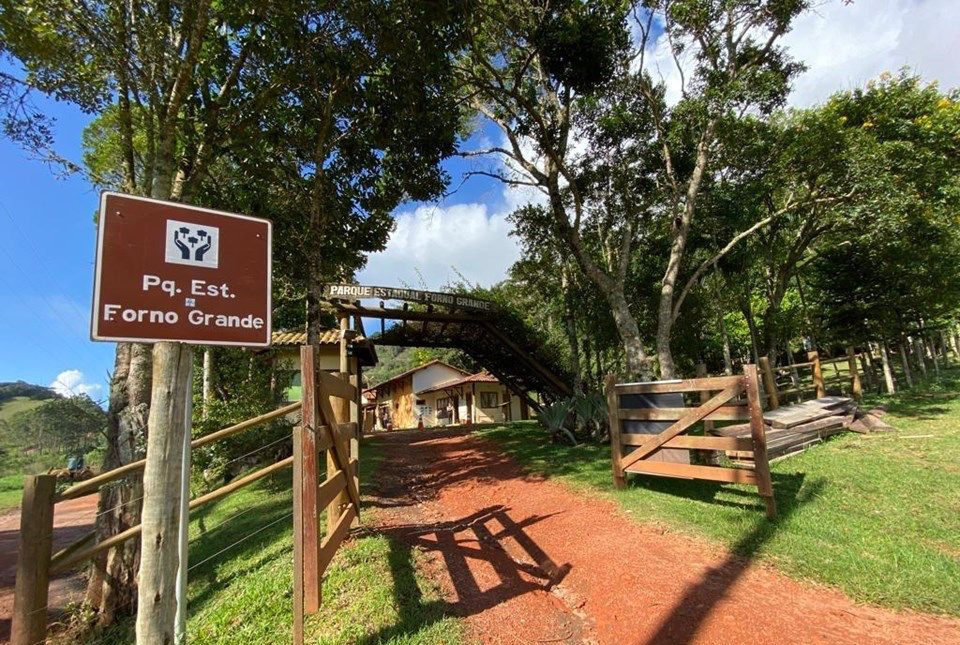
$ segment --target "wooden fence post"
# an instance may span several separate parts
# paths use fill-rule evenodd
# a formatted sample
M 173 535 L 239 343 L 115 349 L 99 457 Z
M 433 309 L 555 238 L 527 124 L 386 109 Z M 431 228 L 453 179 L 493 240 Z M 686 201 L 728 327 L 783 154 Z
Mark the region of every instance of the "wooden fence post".
M 859 375 L 857 361 L 857 357 L 854 351 L 853 347 L 848 347 L 847 350 L 848 363 L 851 382 L 851 393 L 853 398 L 857 401 L 862 401 L 863 395 L 861 381 Z
M 356 422 L 356 431 L 350 438 L 349 452 L 350 460 L 356 460 L 352 474 L 357 491 L 360 491 L 359 470 L 359 461 L 360 439 L 362 432 L 361 384 L 358 374 L 352 374 L 348 380 L 356 389 L 357 393 L 357 397 L 355 401 L 351 402 L 351 407 L 350 418 L 351 422 Z M 359 514 L 354 520 L 351 527 L 355 528 L 359 526 Z
M 11 645 L 33 645 L 46 642 L 49 574 L 52 545 L 54 502 L 56 477 L 49 475 L 34 475 L 25 478 L 22 502 L 11 638 Z
M 813 382 L 816 387 L 816 397 L 821 398 L 826 396 L 825 386 L 818 351 L 812 351 L 807 354 L 808 360 L 812 365 Z
M 711 420 L 704 420 L 703 425 L 704 435 L 712 435 L 715 428 L 715 422 Z M 706 378 L 708 375 L 705 363 L 698 363 L 696 367 L 696 376 L 699 378 Z M 707 463 L 714 465 L 719 462 L 715 456 L 719 453 L 713 452 L 706 452 Z M 710 398 L 710 393 L 707 391 L 701 391 L 699 396 L 701 404 L 706 403 Z
M 763 356 L 759 358 L 759 365 L 762 372 L 763 384 L 763 388 L 766 394 L 768 404 L 770 411 L 779 407 L 779 396 L 777 391 L 776 382 L 770 363 L 768 356 Z
M 318 487 L 319 483 L 318 446 L 317 378 L 316 348 L 309 345 L 301 346 L 301 421 L 294 431 L 294 500 L 299 506 L 294 515 L 294 531 L 300 535 L 301 541 L 302 597 L 304 615 L 318 612 L 320 601 L 319 558 L 320 535 L 319 528 Z
M 605 379 L 605 385 L 608 407 L 609 434 L 610 436 L 613 478 L 615 487 L 621 489 L 626 488 L 626 481 L 622 463 L 622 453 L 620 419 L 618 414 L 619 404 L 616 391 L 616 377 L 612 374 L 608 374 Z
M 776 515 L 776 506 L 769 467 L 762 408 L 758 391 L 759 387 L 757 369 L 756 365 L 746 364 L 743 367 L 746 394 L 750 418 L 751 433 L 754 461 L 754 471 L 759 493 L 765 500 L 767 517 L 773 519 Z

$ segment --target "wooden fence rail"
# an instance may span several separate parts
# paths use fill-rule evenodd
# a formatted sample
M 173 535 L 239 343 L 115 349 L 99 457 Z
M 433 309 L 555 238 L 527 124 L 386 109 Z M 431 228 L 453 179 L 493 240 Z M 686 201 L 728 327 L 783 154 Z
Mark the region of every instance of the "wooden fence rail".
M 58 502 L 94 493 L 103 485 L 142 470 L 146 461 L 140 460 L 122 466 L 70 487 L 59 495 L 55 494 L 55 477 L 44 475 L 26 476 L 21 511 L 21 531 L 17 565 L 15 596 L 11 630 L 11 645 L 33 645 L 46 640 L 47 626 L 47 600 L 50 577 L 140 535 L 143 528 L 139 524 L 98 541 L 94 530 L 51 556 L 54 509 Z M 221 498 L 270 475 L 292 465 L 294 458 L 290 457 L 248 474 L 221 487 L 191 500 L 188 507 L 191 511 L 203 505 Z M 297 402 L 221 430 L 191 442 L 192 447 L 197 448 L 287 415 L 300 409 L 301 404 Z

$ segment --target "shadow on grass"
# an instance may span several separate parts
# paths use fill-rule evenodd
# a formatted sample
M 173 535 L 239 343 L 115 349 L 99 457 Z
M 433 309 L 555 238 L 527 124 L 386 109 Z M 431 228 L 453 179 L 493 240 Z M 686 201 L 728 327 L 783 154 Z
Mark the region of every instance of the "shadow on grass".
M 655 634 L 647 641 L 648 645 L 681 645 L 693 641 L 699 628 L 748 569 L 760 550 L 777 532 L 782 524 L 797 510 L 817 497 L 824 488 L 826 482 L 821 479 L 814 482 L 801 492 L 802 476 L 777 479 L 774 474 L 774 482 L 779 514 L 775 520 L 758 519 L 752 529 L 741 536 L 731 548 L 729 555 L 721 562 L 707 570 L 698 582 L 688 588 L 681 599 L 669 610 L 669 614 L 662 620 Z

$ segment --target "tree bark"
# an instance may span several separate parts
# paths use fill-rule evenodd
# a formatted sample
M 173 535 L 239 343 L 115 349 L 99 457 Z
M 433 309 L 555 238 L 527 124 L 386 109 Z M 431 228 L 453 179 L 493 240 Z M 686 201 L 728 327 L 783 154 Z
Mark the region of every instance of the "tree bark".
M 187 401 L 191 386 L 192 346 L 183 343 L 161 342 L 154 345 L 152 404 L 149 417 L 146 463 L 144 473 L 144 492 L 142 526 L 142 549 L 139 579 L 136 635 L 137 645 L 172 645 L 175 636 L 176 580 L 179 563 L 178 528 L 184 435 L 188 421 L 186 417 Z
M 934 370 L 935 378 L 939 380 L 940 378 L 940 371 L 939 358 L 937 354 L 937 349 L 934 340 L 930 337 L 926 337 L 926 345 Z
M 720 318 L 720 324 L 723 346 L 724 371 L 726 375 L 733 375 L 733 366 L 730 341 L 729 335 L 724 316 L 721 313 Z
M 889 356 L 889 351 L 886 342 L 878 343 L 879 347 L 884 378 L 886 390 L 888 394 L 894 394 L 896 390 L 894 377 Z
M 913 382 L 905 345 L 905 341 L 901 341 L 899 345 L 899 351 L 902 363 L 902 367 L 904 372 L 904 377 L 908 388 L 913 388 Z
M 205 347 L 203 355 L 202 395 L 203 404 L 202 405 L 202 414 L 205 419 L 209 411 L 209 404 L 213 397 L 214 361 L 213 347 Z
M 142 458 L 148 418 L 151 386 L 151 352 L 149 346 L 141 344 L 119 343 L 116 350 L 114 370 L 111 380 L 106 433 L 106 452 L 103 465 L 105 471 Z M 132 612 L 136 596 L 136 577 L 139 564 L 140 546 L 139 540 L 129 540 L 94 559 L 87 584 L 85 604 L 97 612 L 97 624 L 103 626 L 111 624 L 120 616 Z M 96 524 L 97 538 L 101 540 L 121 532 L 140 522 L 141 511 L 142 485 L 139 476 L 133 475 L 100 488 Z
M 563 303 L 564 329 L 568 344 L 573 380 L 574 395 L 579 395 L 583 394 L 583 381 L 581 371 L 579 344 L 577 336 L 575 313 L 567 295 L 570 287 L 569 270 L 565 265 L 561 271 L 561 284 Z
M 928 375 L 923 346 L 921 339 L 919 337 L 912 339 L 913 352 L 917 360 L 917 363 L 924 380 L 928 380 Z

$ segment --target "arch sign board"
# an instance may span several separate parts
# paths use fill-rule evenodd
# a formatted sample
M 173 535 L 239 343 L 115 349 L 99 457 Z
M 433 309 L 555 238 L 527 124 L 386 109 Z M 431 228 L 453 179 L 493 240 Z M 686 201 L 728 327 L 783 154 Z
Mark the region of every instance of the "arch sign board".
M 356 300 L 372 298 L 378 298 L 384 300 L 398 300 L 426 304 L 442 305 L 470 310 L 487 312 L 495 310 L 496 306 L 493 302 L 460 294 L 436 292 L 393 287 L 352 284 L 326 284 L 323 288 L 324 297 L 333 300 Z
M 272 224 L 269 220 L 105 191 L 101 197 L 99 216 L 91 335 L 94 340 L 146 342 L 169 341 L 213 345 L 268 346 L 271 340 L 271 288 Z

